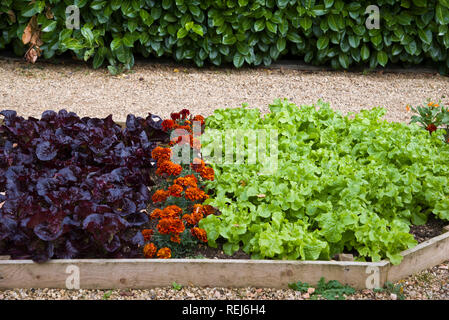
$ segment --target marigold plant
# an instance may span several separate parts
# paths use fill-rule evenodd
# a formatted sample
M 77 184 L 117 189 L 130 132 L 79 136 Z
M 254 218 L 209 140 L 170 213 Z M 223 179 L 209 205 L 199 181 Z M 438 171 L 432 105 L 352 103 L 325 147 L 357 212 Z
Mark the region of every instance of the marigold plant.
M 193 161 L 186 164 L 180 164 L 174 163 L 172 157 L 175 149 L 159 146 L 152 151 L 152 158 L 156 160 L 156 173 L 162 180 L 159 189 L 154 192 L 152 199 L 157 208 L 152 208 L 149 216 L 152 222 L 156 226 L 154 234 L 145 231 L 144 237 L 159 247 L 170 250 L 170 254 L 160 250 L 157 255 L 165 258 L 176 257 L 191 250 L 194 246 L 207 241 L 206 231 L 198 228 L 198 223 L 206 216 L 214 213 L 214 208 L 208 205 L 203 206 L 201 203 L 208 198 L 208 194 L 203 190 L 206 181 L 213 181 L 215 177 L 214 170 L 198 157 L 201 144 L 196 132 L 193 134 L 194 125 L 200 124 L 202 129 L 205 121 L 204 117 L 199 115 L 193 116 L 188 109 L 184 109 L 179 112 L 171 114 L 171 119 L 163 120 L 162 129 L 170 134 L 175 129 L 185 129 L 189 134 L 179 136 L 170 141 L 170 146 L 187 144 L 190 148 Z
M 431 134 L 439 129 L 445 129 L 447 133 L 445 137 L 445 141 L 448 142 L 449 134 L 449 104 L 444 105 L 441 100 L 437 103 L 432 101 L 429 99 L 426 104 L 416 107 L 416 108 L 409 105 L 406 106 L 406 111 L 415 113 L 411 118 L 411 123 L 418 123 Z

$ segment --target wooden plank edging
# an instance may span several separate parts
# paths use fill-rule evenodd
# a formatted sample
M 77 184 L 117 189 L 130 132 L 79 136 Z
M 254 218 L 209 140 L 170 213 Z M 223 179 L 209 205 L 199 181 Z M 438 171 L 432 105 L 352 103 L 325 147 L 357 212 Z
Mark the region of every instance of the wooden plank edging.
M 300 281 L 316 284 L 321 277 L 340 281 L 358 288 L 366 287 L 367 277 L 376 272 L 381 277 L 380 282 L 385 282 L 384 269 L 388 266 L 388 262 L 367 263 L 361 262 L 331 261 L 245 260 L 229 259 L 171 259 L 165 260 L 155 259 L 81 259 L 79 260 L 54 260 L 41 264 L 34 263 L 30 260 L 10 260 L 0 261 L 0 288 L 71 288 L 66 282 L 73 280 L 73 276 L 79 275 L 79 287 L 85 289 L 133 288 L 138 289 L 169 286 L 175 281 L 182 285 L 192 285 L 204 287 L 257 287 L 286 288 L 289 283 Z
M 387 260 L 376 262 L 326 261 L 257 260 L 223 259 L 94 259 L 52 260 L 41 265 L 28 260 L 0 260 L 0 289 L 27 288 L 106 289 L 122 289 L 127 288 L 140 289 L 169 286 L 175 281 L 183 286 L 218 287 L 234 287 L 287 288 L 288 284 L 299 281 L 316 284 L 322 276 L 327 280 L 335 280 L 358 289 L 383 287 L 386 281 L 395 281 L 438 264 L 449 259 L 449 232 L 424 242 L 411 249 L 402 252 L 404 258 L 400 265 L 394 266 Z
M 449 231 L 419 244 L 413 248 L 404 251 L 400 254 L 404 257 L 400 265 L 391 265 L 390 263 L 387 273 L 387 281 L 394 282 L 406 278 L 406 277 L 437 265 L 445 261 L 449 260 Z

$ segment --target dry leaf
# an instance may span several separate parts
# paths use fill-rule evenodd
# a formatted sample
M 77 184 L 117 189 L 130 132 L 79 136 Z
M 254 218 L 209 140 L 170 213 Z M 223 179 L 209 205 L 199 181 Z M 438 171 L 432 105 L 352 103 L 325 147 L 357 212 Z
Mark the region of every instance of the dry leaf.
M 176 73 L 180 72 L 178 71 L 180 70 L 175 68 L 173 71 Z
M 33 16 L 26 27 L 22 36 L 22 40 L 24 44 L 28 44 L 31 40 L 34 34 L 37 30 L 38 29 L 37 24 L 37 20 L 36 16 Z
M 39 47 L 43 45 L 43 43 L 40 37 L 41 32 L 39 31 L 35 31 L 37 32 L 34 32 L 31 38 L 30 42 L 32 45 L 39 46 Z
M 28 24 L 24 31 L 23 35 L 22 36 L 22 41 L 24 44 L 28 44 L 29 43 L 31 39 L 32 33 L 31 25 L 29 24 Z
M 46 18 L 50 20 L 54 18 L 54 15 L 50 7 L 47 7 L 46 12 Z
M 16 22 L 16 18 L 15 13 L 11 10 L 10 9 L 7 13 L 11 22 L 14 23 Z
M 41 54 L 41 52 L 40 48 L 33 46 L 27 51 L 27 52 L 25 55 L 26 60 L 34 64 L 37 60 L 37 59 Z

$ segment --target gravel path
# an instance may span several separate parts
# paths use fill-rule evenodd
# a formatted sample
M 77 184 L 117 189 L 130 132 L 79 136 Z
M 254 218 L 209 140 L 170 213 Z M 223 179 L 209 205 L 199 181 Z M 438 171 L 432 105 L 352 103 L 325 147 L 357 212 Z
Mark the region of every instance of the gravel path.
M 3 59 L 0 63 L 0 109 L 16 109 L 21 115 L 39 117 L 44 110 L 65 108 L 82 116 L 93 116 L 104 117 L 112 113 L 117 121 L 124 121 L 128 112 L 145 117 L 149 111 L 166 118 L 170 112 L 187 107 L 197 114 L 210 115 L 214 109 L 228 107 L 238 107 L 244 102 L 248 102 L 251 107 L 258 107 L 265 112 L 268 106 L 276 98 L 287 98 L 297 104 L 313 104 L 320 98 L 331 103 L 331 107 L 345 112 L 350 111 L 355 112 L 377 106 L 384 106 L 388 108 L 387 119 L 397 121 L 408 121 L 410 114 L 405 112 L 406 104 L 418 105 L 428 98 L 437 100 L 443 97 L 449 97 L 449 77 L 444 77 L 434 74 L 398 74 L 331 72 L 307 72 L 285 69 L 244 69 L 238 70 L 213 68 L 201 69 L 162 65 L 137 64 L 132 72 L 115 77 L 109 75 L 105 69 L 94 70 L 84 65 L 53 65 L 41 62 L 34 65 L 29 65 L 23 62 Z
M 145 290 L 69 290 L 47 289 L 20 289 L 0 291 L 0 300 L 39 300 L 43 299 L 60 300 L 132 300 L 239 300 L 303 300 L 308 299 L 307 295 L 290 289 L 243 288 L 239 289 L 217 288 L 183 287 L 178 291 L 171 287 L 164 287 Z M 368 290 L 359 290 L 353 295 L 347 297 L 348 300 L 361 300 L 365 299 L 384 300 L 398 300 L 403 298 L 409 300 L 435 300 L 440 299 L 449 300 L 449 261 L 395 283 L 396 289 L 378 291 Z

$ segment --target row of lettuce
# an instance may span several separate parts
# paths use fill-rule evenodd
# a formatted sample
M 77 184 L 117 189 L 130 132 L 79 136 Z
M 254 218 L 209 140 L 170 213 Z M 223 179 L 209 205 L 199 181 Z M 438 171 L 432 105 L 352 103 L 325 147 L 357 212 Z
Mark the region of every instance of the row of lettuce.
M 308 63 L 343 68 L 359 65 L 373 68 L 391 63 L 418 64 L 433 61 L 444 74 L 449 70 L 449 0 L 380 0 L 375 3 L 371 1 L 315 0 L 144 0 L 77 0 L 73 1 L 57 0 L 3 0 L 0 4 L 0 49 L 8 48 L 34 62 L 42 55 L 46 59 L 69 51 L 80 60 L 92 61 L 94 68 L 107 64 L 113 73 L 133 67 L 135 54 L 147 57 L 168 57 L 178 61 L 193 62 L 198 66 L 232 64 L 237 67 L 244 65 L 268 65 L 285 55 L 301 59 Z
M 409 226 L 425 224 L 430 215 L 449 221 L 449 172 L 446 128 L 449 123 L 449 107 L 440 102 L 409 109 L 417 113 L 412 119 L 422 126 L 383 121 L 385 110 L 378 108 L 352 115 L 342 115 L 320 101 L 317 105 L 299 107 L 287 101 L 276 100 L 264 117 L 257 108 L 217 109 L 211 117 L 193 116 L 186 108 L 164 120 L 152 114 L 145 118 L 129 115 L 124 128 L 115 123 L 110 116 L 104 119 L 81 117 L 66 111 L 44 112 L 40 119 L 19 117 L 14 111 L 1 111 L 4 118 L 0 128 L 0 254 L 10 255 L 15 259 L 32 259 L 40 263 L 51 259 L 77 258 L 175 258 L 195 256 L 201 246 L 221 247 L 228 256 L 242 250 L 256 259 L 330 260 L 337 253 L 352 252 L 358 261 L 378 261 L 386 257 L 396 264 L 401 261 L 400 251 L 417 245 Z

